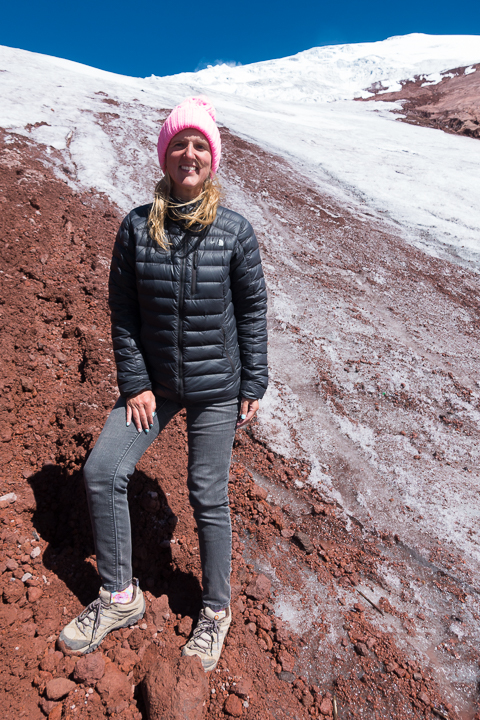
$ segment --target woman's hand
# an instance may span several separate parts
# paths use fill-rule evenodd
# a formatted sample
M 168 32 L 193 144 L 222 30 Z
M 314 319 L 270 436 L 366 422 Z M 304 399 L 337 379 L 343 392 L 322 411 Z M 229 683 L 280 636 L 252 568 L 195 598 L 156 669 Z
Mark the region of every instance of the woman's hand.
M 147 434 L 153 425 L 153 418 L 155 413 L 156 405 L 155 396 L 149 389 L 138 394 L 128 398 L 126 404 L 126 423 L 128 427 L 132 419 L 136 428 L 140 433 L 143 429 Z
M 250 399 L 242 398 L 240 406 L 239 417 L 237 421 L 236 430 L 245 426 L 249 423 L 256 413 L 259 407 L 259 401 Z

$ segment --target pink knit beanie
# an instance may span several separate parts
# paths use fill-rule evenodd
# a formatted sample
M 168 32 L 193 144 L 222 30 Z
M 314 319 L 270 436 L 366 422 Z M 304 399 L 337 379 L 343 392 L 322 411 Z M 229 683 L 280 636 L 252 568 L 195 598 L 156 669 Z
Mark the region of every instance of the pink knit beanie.
M 202 96 L 188 98 L 174 108 L 163 124 L 160 133 L 157 146 L 160 165 L 164 173 L 166 168 L 166 152 L 171 139 L 178 133 L 187 128 L 193 128 L 202 132 L 209 142 L 212 155 L 211 177 L 215 174 L 219 166 L 221 154 L 221 141 L 219 132 L 215 122 L 215 110 L 207 97 Z

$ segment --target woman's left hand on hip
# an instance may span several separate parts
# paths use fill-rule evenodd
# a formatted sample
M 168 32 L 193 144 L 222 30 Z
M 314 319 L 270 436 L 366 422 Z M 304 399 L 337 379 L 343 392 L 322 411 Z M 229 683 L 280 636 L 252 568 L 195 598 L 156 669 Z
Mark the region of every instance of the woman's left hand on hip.
M 259 401 L 257 400 L 242 398 L 240 405 L 239 416 L 237 421 L 236 428 L 237 429 L 241 428 L 247 425 L 252 419 L 256 413 L 259 407 Z

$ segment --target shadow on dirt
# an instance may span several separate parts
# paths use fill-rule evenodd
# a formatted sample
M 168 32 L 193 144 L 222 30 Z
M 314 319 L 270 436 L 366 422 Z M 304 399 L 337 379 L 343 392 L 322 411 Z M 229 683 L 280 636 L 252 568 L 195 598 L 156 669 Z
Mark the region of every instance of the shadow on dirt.
M 96 569 L 94 544 L 87 503 L 82 470 L 70 470 L 61 464 L 48 464 L 28 479 L 34 493 L 36 506 L 32 519 L 36 531 L 48 544 L 43 556 L 45 566 L 56 574 L 85 606 L 96 597 L 101 582 Z M 177 522 L 164 493 L 156 481 L 140 471 L 135 471 L 130 480 L 128 492 L 132 530 L 133 575 L 138 578 L 142 588 L 151 592 L 153 596 L 167 594 L 172 612 L 183 615 L 195 612 L 201 604 L 201 589 L 197 578 L 191 573 L 185 573 L 172 564 L 171 541 Z

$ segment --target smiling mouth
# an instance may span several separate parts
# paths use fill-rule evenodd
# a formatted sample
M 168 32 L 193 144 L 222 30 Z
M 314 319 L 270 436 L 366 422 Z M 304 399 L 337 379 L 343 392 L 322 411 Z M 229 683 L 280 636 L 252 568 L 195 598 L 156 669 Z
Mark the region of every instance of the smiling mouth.
M 181 165 L 180 168 L 182 171 L 187 172 L 194 171 L 196 170 L 196 166 L 192 165 Z

